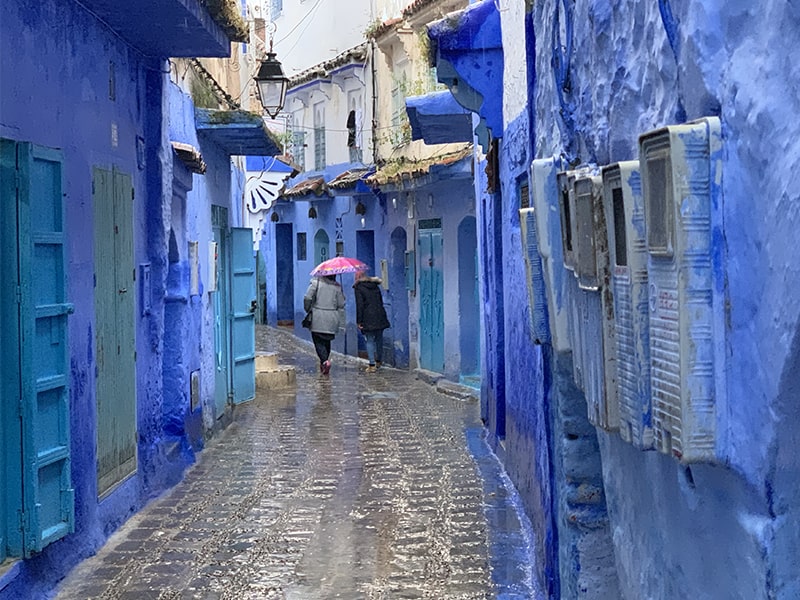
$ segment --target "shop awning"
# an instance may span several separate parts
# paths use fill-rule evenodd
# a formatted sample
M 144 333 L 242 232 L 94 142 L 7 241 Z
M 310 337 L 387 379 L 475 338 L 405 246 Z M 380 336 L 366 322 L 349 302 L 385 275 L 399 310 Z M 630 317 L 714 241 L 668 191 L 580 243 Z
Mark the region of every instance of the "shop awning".
M 471 142 L 473 137 L 472 114 L 457 102 L 450 91 L 446 90 L 420 96 L 407 97 L 406 102 L 406 109 L 411 127 L 413 140 L 423 139 L 427 145 L 458 142 Z
M 199 140 L 207 139 L 214 142 L 230 155 L 259 156 L 277 156 L 282 154 L 282 149 L 278 143 L 268 131 L 261 116 L 247 111 L 237 110 L 230 111 L 205 109 L 196 109 L 195 114 L 196 127 Z

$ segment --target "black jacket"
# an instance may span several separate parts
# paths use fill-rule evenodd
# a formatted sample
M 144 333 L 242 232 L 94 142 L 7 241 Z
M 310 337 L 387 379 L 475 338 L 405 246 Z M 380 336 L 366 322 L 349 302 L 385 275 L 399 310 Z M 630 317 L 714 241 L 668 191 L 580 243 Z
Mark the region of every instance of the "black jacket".
M 371 331 L 382 330 L 390 327 L 390 323 L 387 317 L 383 304 L 382 296 L 380 288 L 381 279 L 373 277 L 358 280 L 354 286 L 356 302 L 356 323 L 361 327 L 362 331 Z

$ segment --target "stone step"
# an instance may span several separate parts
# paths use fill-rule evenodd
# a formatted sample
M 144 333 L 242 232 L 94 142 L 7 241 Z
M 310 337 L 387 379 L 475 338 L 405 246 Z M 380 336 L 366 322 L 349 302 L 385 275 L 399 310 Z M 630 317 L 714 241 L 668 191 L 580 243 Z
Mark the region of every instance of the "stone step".
M 278 368 L 278 356 L 277 352 L 257 352 L 255 358 L 255 368 L 256 372 L 269 371 Z
M 270 370 L 256 371 L 256 390 L 267 390 L 292 386 L 296 384 L 296 371 L 294 367 L 286 366 L 279 366 Z

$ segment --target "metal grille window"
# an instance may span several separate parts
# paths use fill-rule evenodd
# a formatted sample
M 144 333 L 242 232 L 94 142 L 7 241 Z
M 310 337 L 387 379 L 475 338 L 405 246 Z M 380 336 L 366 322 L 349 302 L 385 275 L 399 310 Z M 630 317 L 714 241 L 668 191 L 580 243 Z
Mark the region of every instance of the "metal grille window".
M 325 117 L 325 112 L 324 107 L 321 102 L 315 107 L 314 114 L 314 150 L 315 170 L 323 170 L 326 164 Z
M 344 256 L 344 242 L 342 241 L 336 241 L 336 256 Z
M 307 261 L 307 234 L 304 232 L 298 232 L 297 235 L 297 261 Z

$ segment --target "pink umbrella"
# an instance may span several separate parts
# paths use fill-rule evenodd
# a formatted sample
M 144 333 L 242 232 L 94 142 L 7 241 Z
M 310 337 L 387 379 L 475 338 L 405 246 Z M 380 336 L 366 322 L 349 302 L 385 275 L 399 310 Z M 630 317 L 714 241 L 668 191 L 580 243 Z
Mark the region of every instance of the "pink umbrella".
M 311 276 L 319 277 L 344 273 L 353 273 L 361 271 L 366 271 L 369 267 L 364 263 L 357 259 L 341 256 L 337 256 L 321 263 L 314 268 L 311 272 Z

